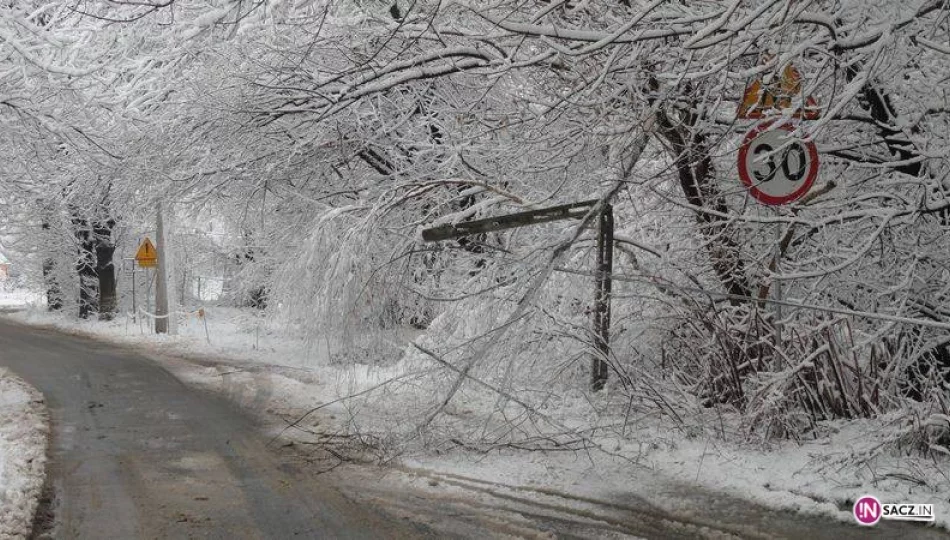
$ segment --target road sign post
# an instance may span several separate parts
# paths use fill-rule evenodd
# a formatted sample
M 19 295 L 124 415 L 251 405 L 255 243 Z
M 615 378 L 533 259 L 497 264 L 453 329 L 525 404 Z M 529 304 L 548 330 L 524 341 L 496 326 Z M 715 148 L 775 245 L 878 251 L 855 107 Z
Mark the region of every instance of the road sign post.
M 154 269 L 159 265 L 158 250 L 152 242 L 150 238 L 146 236 L 139 246 L 134 257 L 131 277 L 132 281 L 132 287 L 134 320 L 137 320 L 136 268 L 137 267 L 144 269 L 148 285 L 146 289 L 146 313 L 150 313 L 151 291 L 151 287 L 149 279 L 149 269 Z
M 822 116 L 817 98 L 805 93 L 802 74 L 790 63 L 785 65 L 778 77 L 767 83 L 757 79 L 747 87 L 736 113 L 737 119 L 769 119 L 753 127 L 745 136 L 738 154 L 738 171 L 741 180 L 754 198 L 764 205 L 776 206 L 791 203 L 806 195 L 815 183 L 819 168 L 819 159 L 816 145 L 810 138 L 797 136 L 797 127 L 790 119 L 798 121 L 817 120 Z M 773 277 L 771 292 L 776 302 L 773 314 L 776 348 L 782 344 L 782 282 Z M 780 272 L 783 240 L 780 228 L 776 237 L 771 268 L 773 276 Z
M 774 313 L 775 321 L 773 326 L 775 330 L 775 342 L 777 347 L 783 343 L 782 332 L 782 322 L 783 316 L 782 304 L 783 300 L 782 293 L 782 285 L 781 280 L 773 278 L 772 283 L 773 298 L 777 301 L 774 306 Z M 777 228 L 774 250 L 774 268 L 773 273 L 776 274 L 780 273 L 782 250 L 781 246 L 782 242 L 782 236 L 781 229 Z
M 132 295 L 132 300 L 133 322 L 138 322 L 137 313 L 137 302 L 136 279 L 136 275 L 134 262 L 133 261 L 132 270 L 130 276 L 131 277 Z
M 152 306 L 152 301 L 155 277 L 155 271 L 147 269 L 145 270 L 146 292 L 145 296 L 146 300 L 145 312 L 149 317 L 153 313 Z M 147 322 L 144 318 L 143 321 Z

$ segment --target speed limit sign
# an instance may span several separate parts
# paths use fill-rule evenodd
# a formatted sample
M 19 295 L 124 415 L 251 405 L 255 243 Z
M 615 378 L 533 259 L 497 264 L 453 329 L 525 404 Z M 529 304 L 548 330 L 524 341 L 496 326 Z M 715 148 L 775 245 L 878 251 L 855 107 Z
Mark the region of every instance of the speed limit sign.
M 749 189 L 751 195 L 760 202 L 769 205 L 781 205 L 795 201 L 808 192 L 817 178 L 819 163 L 817 148 L 812 140 L 795 137 L 795 126 L 791 122 L 779 123 L 768 121 L 757 125 L 747 133 L 740 148 L 738 158 L 738 168 L 740 179 Z

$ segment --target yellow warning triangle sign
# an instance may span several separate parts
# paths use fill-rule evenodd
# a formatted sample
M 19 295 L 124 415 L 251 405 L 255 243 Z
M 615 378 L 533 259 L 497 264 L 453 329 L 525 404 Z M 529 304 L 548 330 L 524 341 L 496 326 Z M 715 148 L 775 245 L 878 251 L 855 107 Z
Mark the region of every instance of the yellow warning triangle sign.
M 154 245 L 148 237 L 146 237 L 139 247 L 134 258 L 140 267 L 153 267 L 157 266 L 158 259 L 157 256 L 157 251 Z

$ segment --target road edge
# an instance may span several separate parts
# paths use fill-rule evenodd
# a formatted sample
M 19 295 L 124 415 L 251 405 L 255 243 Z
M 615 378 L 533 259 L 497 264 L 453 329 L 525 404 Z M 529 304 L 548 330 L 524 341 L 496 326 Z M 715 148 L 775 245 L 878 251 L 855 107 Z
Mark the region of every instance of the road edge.
M 24 496 L 20 504 L 14 504 L 6 509 L 0 500 L 0 516 L 6 515 L 4 527 L 14 537 L 35 538 L 48 529 L 49 525 L 38 522 L 43 501 L 51 491 L 48 478 L 48 470 L 51 432 L 50 417 L 45 398 L 42 393 L 9 369 L 0 367 L 0 381 L 19 388 L 29 396 L 28 400 L 14 403 L 7 406 L 0 413 L 0 419 L 5 417 L 17 420 L 16 442 L 22 443 L 26 440 L 36 452 L 29 452 L 33 455 L 23 463 L 29 476 L 24 483 L 20 492 Z M 51 510 L 51 505 L 47 505 L 47 509 L 41 514 L 48 515 Z M 0 446 L 4 445 L 4 437 L 0 437 Z

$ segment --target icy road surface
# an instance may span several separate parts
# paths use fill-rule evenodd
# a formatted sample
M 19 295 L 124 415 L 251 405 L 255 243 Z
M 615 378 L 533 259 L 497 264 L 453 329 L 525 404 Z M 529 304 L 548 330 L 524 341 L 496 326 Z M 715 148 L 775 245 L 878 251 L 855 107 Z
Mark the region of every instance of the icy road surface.
M 441 474 L 424 475 L 394 469 L 381 477 L 377 468 L 346 466 L 322 475 L 310 452 L 298 452 L 293 445 L 268 445 L 260 425 L 224 398 L 186 386 L 159 365 L 127 348 L 0 320 L 0 366 L 9 367 L 45 394 L 50 411 L 53 433 L 49 470 L 52 502 L 40 512 L 40 536 L 74 539 L 193 538 L 540 538 L 785 538 L 836 539 L 886 537 L 945 538 L 945 533 L 923 529 L 888 528 L 871 531 L 836 522 L 775 512 L 720 500 L 720 505 L 742 510 L 735 515 L 722 509 L 711 516 L 671 516 L 642 501 L 617 501 L 612 504 L 519 489 Z

